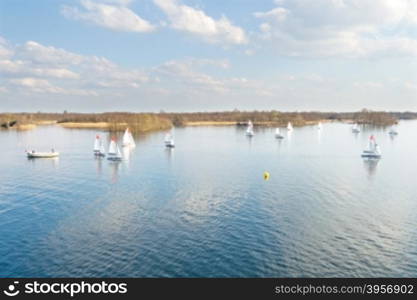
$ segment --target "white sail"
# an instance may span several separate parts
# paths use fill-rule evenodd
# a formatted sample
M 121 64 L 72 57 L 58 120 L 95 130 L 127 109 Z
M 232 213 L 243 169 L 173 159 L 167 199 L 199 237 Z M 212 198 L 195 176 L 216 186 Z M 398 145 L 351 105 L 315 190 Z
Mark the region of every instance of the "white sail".
M 126 128 L 125 132 L 123 136 L 122 145 L 125 146 L 135 147 L 136 145 L 133 137 L 129 129 L 130 128 Z
M 118 147 L 116 143 L 116 157 L 120 159 L 122 158 L 122 154 L 119 147 Z
M 253 124 L 249 119 L 247 124 L 248 124 L 246 131 L 246 135 L 249 136 L 253 136 L 254 134 L 253 128 Z
M 322 124 L 320 121 L 317 126 L 318 130 L 321 130 L 322 128 Z
M 102 155 L 103 154 L 105 153 L 105 149 L 103 144 L 101 143 L 99 151 Z
M 394 126 L 392 127 L 391 128 L 389 132 L 390 135 L 397 135 L 398 133 Z
M 94 142 L 94 152 L 96 152 L 100 151 L 100 147 L 101 143 L 100 137 L 101 136 L 97 135 Z
M 171 133 L 167 133 L 165 136 L 165 140 L 164 141 L 166 146 L 169 147 L 174 147 L 175 144 L 174 141 L 173 135 Z
M 276 128 L 275 133 L 276 135 L 280 135 L 280 128 Z
M 292 131 L 293 130 L 293 126 L 292 126 L 291 122 L 288 122 L 288 123 L 287 127 L 288 131 Z
M 165 143 L 169 142 L 171 139 L 171 134 L 169 133 L 168 132 L 165 136 Z
M 368 147 L 369 149 L 369 151 L 374 151 L 374 147 L 375 149 L 374 144 L 374 143 L 372 139 L 370 139 Z
M 132 147 L 136 147 L 136 145 L 132 134 L 130 132 L 129 136 L 130 142 L 130 146 Z
M 111 155 L 116 155 L 117 150 L 117 146 L 115 141 L 112 139 L 110 143 L 109 148 L 108 154 Z
M 381 155 L 381 150 L 378 144 L 375 144 L 375 152 L 377 155 Z
M 108 160 L 115 161 L 121 161 L 122 159 L 122 155 L 120 150 L 117 144 L 113 138 L 110 143 L 108 154 Z
M 379 146 L 376 142 L 375 137 L 372 135 L 371 134 L 369 141 L 368 149 L 363 151 L 362 156 L 362 157 L 367 158 L 373 159 L 377 159 L 381 158 L 381 150 Z
M 361 132 L 360 131 L 359 127 L 357 123 L 355 123 L 352 127 L 352 132 L 357 133 Z

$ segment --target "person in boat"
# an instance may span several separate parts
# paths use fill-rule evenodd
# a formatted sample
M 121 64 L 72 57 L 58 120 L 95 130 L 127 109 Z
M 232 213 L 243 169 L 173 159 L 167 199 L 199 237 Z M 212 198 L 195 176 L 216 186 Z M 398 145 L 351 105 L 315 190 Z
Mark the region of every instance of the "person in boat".
M 35 150 L 32 150 L 32 153 L 35 153 Z

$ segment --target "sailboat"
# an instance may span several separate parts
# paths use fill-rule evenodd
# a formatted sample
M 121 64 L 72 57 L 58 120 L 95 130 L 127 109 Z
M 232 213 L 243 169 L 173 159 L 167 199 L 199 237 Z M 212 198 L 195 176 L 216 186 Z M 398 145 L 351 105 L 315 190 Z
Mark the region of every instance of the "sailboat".
M 352 132 L 355 133 L 359 133 L 360 131 L 359 127 L 357 123 L 355 123 L 352 127 Z
M 164 143 L 165 141 L 165 146 L 169 148 L 174 148 L 175 146 L 174 139 L 171 133 L 167 133 L 165 137 Z
M 253 125 L 253 124 L 249 119 L 248 124 L 248 126 L 246 132 L 246 136 L 250 137 L 254 136 Z
M 106 156 L 105 155 L 105 149 L 103 144 L 101 143 L 100 147 L 99 154 L 95 154 L 102 157 Z
M 55 150 L 53 149 L 49 152 L 37 152 L 34 150 L 30 151 L 26 151 L 27 157 L 30 158 L 55 158 L 59 156 L 59 152 L 55 152 Z
M 293 130 L 293 126 L 292 126 L 291 122 L 288 122 L 287 129 L 288 131 L 292 131 Z
M 364 150 L 361 156 L 364 158 L 368 158 L 377 159 L 381 158 L 381 151 L 379 146 L 376 142 L 375 137 L 372 135 L 371 134 L 369 141 L 369 146 L 368 150 Z
M 107 159 L 113 161 L 121 161 L 122 159 L 122 155 L 120 150 L 114 138 L 112 138 L 112 139 L 109 146 L 108 156 Z
M 96 137 L 94 143 L 94 149 L 93 151 L 95 156 L 103 157 L 105 156 L 105 152 L 104 147 L 101 140 L 99 135 L 96 135 Z
M 389 132 L 389 133 L 391 136 L 398 135 L 398 133 L 395 129 L 394 127 L 391 127 L 390 131 Z
M 280 135 L 280 129 L 278 128 L 276 128 L 275 133 L 275 138 L 280 139 L 284 139 L 284 137 L 281 133 Z
M 318 130 L 321 130 L 322 128 L 322 123 L 320 122 L 318 122 L 317 127 Z
M 122 145 L 124 147 L 136 147 L 136 145 L 133 137 L 129 129 L 130 128 L 126 128 L 125 132 L 123 136 Z

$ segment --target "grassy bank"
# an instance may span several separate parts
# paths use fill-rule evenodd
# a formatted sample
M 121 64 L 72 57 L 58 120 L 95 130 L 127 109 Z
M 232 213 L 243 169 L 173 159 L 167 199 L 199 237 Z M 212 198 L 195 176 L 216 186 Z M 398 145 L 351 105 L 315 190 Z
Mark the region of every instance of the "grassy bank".
M 209 112 L 187 113 L 164 113 L 163 115 L 171 120 L 175 126 L 222 125 L 244 125 L 250 119 L 255 125 L 262 126 L 285 126 L 289 121 L 295 126 L 303 126 L 325 121 L 351 121 L 363 124 L 370 124 L 380 126 L 388 126 L 394 124 L 404 115 L 411 119 L 414 113 L 401 113 L 379 112 L 364 110 L 357 112 L 337 113 L 339 112 L 290 112 L 268 111 L 241 111 L 235 110 L 226 112 Z M 417 119 L 417 113 L 413 116 Z
M 121 131 L 128 127 L 134 132 L 144 132 L 169 129 L 173 126 L 208 126 L 245 125 L 249 119 L 257 126 L 285 126 L 289 121 L 295 126 L 301 126 L 315 124 L 319 122 L 332 121 L 341 121 L 380 126 L 389 126 L 395 124 L 398 119 L 417 119 L 417 113 L 409 112 L 382 112 L 372 111 L 364 109 L 358 112 L 290 112 L 268 111 L 238 111 L 181 113 L 138 113 L 114 112 L 94 114 L 80 113 L 22 113 L 10 114 L 4 113 L 0 114 L 0 128 L 30 129 L 36 127 L 36 125 L 47 125 L 56 123 L 66 128 L 99 128 L 111 131 Z
M 68 128 L 103 128 L 112 131 L 122 131 L 129 127 L 132 132 L 144 132 L 168 129 L 172 127 L 172 122 L 168 119 L 156 114 L 136 113 L 114 113 L 92 114 L 67 114 L 57 121 L 62 126 Z

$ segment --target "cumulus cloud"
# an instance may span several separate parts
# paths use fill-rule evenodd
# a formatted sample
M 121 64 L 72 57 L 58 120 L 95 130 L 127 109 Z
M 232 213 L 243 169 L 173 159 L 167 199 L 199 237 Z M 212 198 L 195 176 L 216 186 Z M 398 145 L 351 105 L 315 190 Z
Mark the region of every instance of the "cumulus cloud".
M 98 96 L 97 92 L 90 90 L 81 89 L 73 88 L 64 88 L 56 86 L 51 83 L 47 80 L 43 79 L 34 78 L 26 77 L 28 78 L 10 79 L 9 82 L 10 84 L 15 86 L 24 88 L 24 92 L 32 92 L 46 94 L 44 93 L 55 94 L 67 95 L 84 96 Z
M 4 73 L 13 74 L 24 76 L 29 75 L 33 75 L 43 77 L 65 78 L 72 79 L 79 79 L 79 74 L 64 68 L 60 68 L 38 67 L 33 65 L 30 61 L 14 60 L 0 60 L 0 71 Z
M 23 58 L 29 59 L 34 62 L 42 64 L 66 65 L 71 64 L 75 64 L 77 65 L 83 63 L 84 57 L 80 55 L 66 51 L 66 50 L 50 46 L 45 46 L 38 43 L 34 41 L 29 41 L 19 48 L 19 55 Z
M 7 41 L 4 38 L 0 37 L 0 59 L 3 59 L 8 58 L 13 55 L 13 51 L 11 47 Z
M 284 1 L 276 1 L 276 7 L 268 11 L 255 12 L 254 16 L 263 21 L 259 29 L 259 34 L 262 39 L 273 43 L 280 54 L 292 56 L 327 57 L 332 56 L 355 57 L 362 57 L 372 55 L 417 55 L 417 41 L 409 33 L 411 29 L 416 29 L 417 21 L 417 2 L 409 0 L 381 0 L 377 1 L 371 0 L 300 0 Z
M 203 72 L 197 70 L 196 66 L 197 67 L 200 62 L 192 61 L 169 61 L 153 69 L 158 76 L 158 78 L 165 77 L 165 81 L 169 81 L 178 83 L 184 88 L 190 89 L 189 88 L 201 90 L 206 91 L 210 90 L 214 92 L 226 92 L 227 90 L 223 81 L 216 79 L 209 75 Z
M 123 0 L 125 1 L 108 0 L 103 3 L 99 3 L 88 0 L 80 0 L 81 7 L 64 5 L 61 10 L 61 12 L 65 17 L 76 20 L 81 20 L 117 31 L 138 32 L 150 32 L 155 30 L 155 26 L 148 21 L 142 18 L 129 8 L 127 6 L 131 1 Z
M 245 31 L 241 28 L 232 24 L 229 19 L 224 16 L 217 20 L 207 15 L 204 11 L 182 4 L 176 0 L 154 0 L 154 2 L 167 16 L 170 22 L 170 26 L 174 29 L 188 33 L 200 37 L 204 40 L 211 43 L 243 44 L 247 44 L 248 40 Z
M 165 94 L 188 94 L 192 93 L 201 95 L 206 94 L 219 93 L 223 94 L 242 89 L 246 83 L 243 79 L 229 78 L 222 78 L 210 75 L 210 71 L 226 70 L 230 68 L 230 61 L 223 59 L 187 58 L 180 60 L 172 60 L 154 67 L 141 70 L 132 68 L 126 69 L 107 59 L 102 57 L 82 55 L 51 46 L 46 46 L 34 41 L 29 41 L 21 45 L 12 46 L 14 50 L 10 57 L 0 58 L 0 76 L 6 79 L 7 84 L 5 88 L 14 92 L 70 95 L 84 96 L 115 95 L 122 96 L 136 91 L 140 92 L 151 91 L 165 91 Z
M 244 77 L 222 76 L 224 77 L 210 75 L 207 70 L 212 67 L 219 69 L 227 69 L 231 66 L 227 60 L 199 59 L 191 58 L 193 59 L 176 60 L 172 60 L 153 68 L 152 73 L 158 78 L 162 84 L 168 84 L 174 89 L 181 92 L 184 95 L 197 95 L 203 97 L 210 95 L 216 94 L 220 96 L 224 96 L 231 97 L 244 94 L 245 96 L 249 95 L 256 96 L 270 96 L 274 94 L 273 89 L 263 82 L 259 80 L 248 79 Z M 175 84 L 175 88 L 171 85 Z
M 43 45 L 34 41 L 29 41 L 21 45 L 10 46 L 7 41 L 0 37 L 1 43 L 9 45 L 6 56 L 0 56 L 0 76 L 7 79 L 12 88 L 16 91 L 25 91 L 41 93 L 68 94 L 67 95 L 95 96 L 100 94 L 105 89 L 119 89 L 125 87 L 136 88 L 150 79 L 142 70 L 132 69 L 127 70 L 123 68 L 103 57 L 91 56 L 86 56 L 74 53 L 55 47 Z

